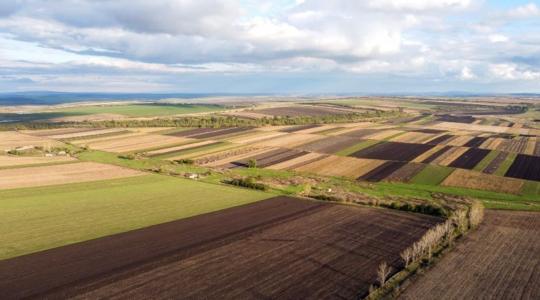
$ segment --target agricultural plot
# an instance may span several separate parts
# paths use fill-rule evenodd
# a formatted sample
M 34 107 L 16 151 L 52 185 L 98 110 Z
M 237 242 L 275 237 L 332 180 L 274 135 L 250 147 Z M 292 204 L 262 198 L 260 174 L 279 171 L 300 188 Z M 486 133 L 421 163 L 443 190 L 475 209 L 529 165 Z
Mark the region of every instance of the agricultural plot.
M 20 131 L 23 133 L 35 136 L 45 137 L 49 137 L 58 135 L 71 134 L 82 133 L 95 130 L 95 128 L 90 128 L 81 127 L 77 128 L 59 128 L 53 129 L 31 130 L 26 130 Z
M 423 169 L 410 180 L 411 183 L 427 185 L 438 185 L 454 171 L 454 169 L 442 166 L 434 165 L 426 165 Z
M 444 146 L 438 145 L 427 151 L 425 152 L 414 160 L 415 162 L 430 163 L 434 162 L 435 160 L 441 156 L 447 151 L 453 147 L 449 146 Z
M 523 179 L 536 181 L 540 181 L 540 157 L 518 154 L 510 167 L 504 176 Z
M 307 129 L 311 129 L 320 127 L 321 125 L 314 124 L 310 124 L 310 125 L 290 126 L 292 127 L 285 128 L 281 130 L 280 131 L 288 133 L 300 131 L 303 131 Z
M 476 148 L 480 147 L 488 138 L 486 137 L 473 137 L 473 138 L 464 144 L 463 146 L 467 147 Z
M 221 151 L 207 155 L 202 156 L 197 158 L 196 161 L 197 164 L 204 165 L 210 167 L 232 167 L 231 161 L 240 160 L 253 156 L 267 152 L 273 150 L 270 148 L 264 148 L 257 147 L 245 146 L 241 147 L 223 151 Z
M 416 143 L 424 143 L 424 142 L 434 138 L 435 135 L 430 133 L 416 132 L 408 132 L 404 134 L 403 134 L 391 139 L 391 141 L 395 142 Z
M 512 194 L 516 194 L 520 193 L 524 183 L 522 180 L 512 179 L 486 174 L 479 172 L 461 169 L 457 169 L 445 179 L 440 185 L 447 186 L 458 187 L 481 190 Z
M 360 180 L 375 182 L 381 181 L 399 169 L 405 166 L 406 162 L 389 161 L 384 163 L 363 175 L 358 178 Z
M 340 135 L 354 138 L 362 139 L 370 135 L 377 133 L 381 131 L 380 129 L 374 129 L 364 128 L 362 129 L 353 129 L 353 130 L 342 133 L 340 133 Z
M 256 113 L 272 116 L 290 117 L 313 116 L 321 116 L 334 115 L 349 114 L 353 112 L 347 111 L 325 107 L 317 106 L 305 106 L 299 106 L 277 107 L 269 108 L 254 110 L 255 114 Z
M 112 136 L 120 135 L 125 133 L 129 133 L 130 131 L 120 128 L 109 128 L 105 129 L 101 129 L 87 130 L 80 132 L 65 133 L 61 134 L 56 134 L 48 136 L 49 138 L 61 140 L 87 139 L 92 138 Z
M 0 133 L 0 151 L 5 150 L 11 150 L 20 147 L 28 146 L 43 147 L 45 148 L 57 146 L 61 146 L 63 143 L 44 137 L 34 136 L 20 133 L 12 131 L 4 131 Z
M 493 174 L 498 170 L 501 165 L 506 159 L 509 154 L 505 152 L 499 152 L 495 158 L 481 171 L 487 174 Z
M 159 156 L 159 158 L 163 158 L 168 160 L 189 159 L 198 159 L 198 158 L 228 150 L 233 149 L 240 147 L 239 145 L 233 144 L 228 142 L 220 141 L 215 142 L 191 147 L 181 150 Z
M 146 175 L 117 179 L 10 190 L 0 190 L 0 255 L 0 260 L 74 243 L 154 225 L 253 202 L 271 197 L 270 194 L 220 185 L 208 184 L 195 181 L 157 175 Z M 50 260 L 43 262 L 51 267 Z M 0 274 L 4 271 L 0 266 Z
M 395 269 L 403 267 L 398 253 L 418 239 L 429 228 L 441 220 L 434 217 L 377 209 L 327 204 L 283 197 L 272 199 L 191 218 L 150 227 L 0 262 L 0 289 L 7 298 L 41 297 L 50 298 L 82 298 L 169 299 L 179 296 L 195 299 L 208 298 L 234 298 L 238 299 L 267 298 L 305 299 L 310 298 L 358 298 L 366 295 L 370 285 L 376 282 L 376 269 L 381 261 L 385 261 Z M 49 261 L 60 261 L 63 263 L 48 265 Z M 42 265 L 50 267 L 35 268 Z
M 383 160 L 404 161 L 412 161 L 418 156 L 427 151 L 433 147 L 433 145 L 421 144 L 416 144 L 393 142 L 385 142 L 373 146 L 359 151 L 351 154 L 350 156 L 360 158 L 379 159 Z
M 384 163 L 384 161 L 379 160 L 363 159 L 335 156 L 332 155 L 294 169 L 297 171 L 313 173 L 325 176 L 341 176 L 355 179 L 363 175 Z
M 398 130 L 388 129 L 390 130 L 385 130 L 378 132 L 372 134 L 365 137 L 366 139 L 381 140 L 385 140 L 390 139 L 405 133 L 404 131 Z
M 139 117 L 162 116 L 178 115 L 219 111 L 224 109 L 224 107 L 216 105 L 186 104 L 129 104 L 127 105 L 110 105 L 88 106 L 80 106 L 72 108 L 68 108 L 55 110 L 55 112 L 59 112 L 80 115 L 109 114 L 120 115 L 130 117 Z
M 278 136 L 274 138 L 266 139 L 255 143 L 254 145 L 258 146 L 273 147 L 294 148 L 299 146 L 305 144 L 318 140 L 326 138 L 326 137 L 322 135 L 308 134 L 302 134 L 290 133 L 282 136 Z
M 448 165 L 450 167 L 466 169 L 472 169 L 490 153 L 490 151 L 485 149 L 470 148 Z
M 306 144 L 298 146 L 297 148 L 302 150 L 323 153 L 332 154 L 344 149 L 352 146 L 358 143 L 358 139 L 353 138 L 345 136 L 329 136 L 322 139 Z
M 154 134 L 140 134 L 116 138 L 112 138 L 84 143 L 92 149 L 101 150 L 103 151 L 121 153 L 126 152 L 141 151 L 149 149 L 154 149 L 168 147 L 183 144 L 191 141 L 191 139 Z
M 540 275 L 538 271 L 540 264 L 537 255 L 540 250 L 540 240 L 538 236 L 538 229 L 540 225 L 540 214 L 531 212 L 514 212 L 495 210 L 488 210 L 485 214 L 484 222 L 477 230 L 468 235 L 450 252 L 443 257 L 434 267 L 421 276 L 406 289 L 400 298 L 405 299 L 537 299 L 540 295 Z
M 272 151 L 261 154 L 238 161 L 235 161 L 230 164 L 240 167 L 249 167 L 250 161 L 256 161 L 256 166 L 262 168 L 270 166 L 276 164 L 282 163 L 295 158 L 308 154 L 308 152 L 304 151 L 297 150 L 283 149 L 277 149 Z
M 467 151 L 469 150 L 469 148 L 463 147 L 452 147 L 443 153 L 438 157 L 432 161 L 432 163 L 437 164 L 444 166 L 447 166 L 453 162 Z
M 425 168 L 426 166 L 425 164 L 415 163 L 408 163 L 384 178 L 384 181 L 395 182 L 408 182 Z
M 200 141 L 193 139 L 194 140 L 187 141 L 187 143 L 183 145 L 172 147 L 163 148 L 156 150 L 146 152 L 146 156 L 147 155 L 151 157 L 164 155 L 173 154 L 179 152 L 183 150 L 192 149 L 194 148 L 216 143 L 216 141 L 210 140 Z
M 180 137 L 186 137 L 199 139 L 212 138 L 219 138 L 241 133 L 242 133 L 253 128 L 249 127 L 233 127 L 231 128 L 197 128 L 188 130 L 184 130 L 167 134 L 167 135 L 171 136 Z
M 33 165 L 42 164 L 50 164 L 67 162 L 76 161 L 76 159 L 68 156 L 55 156 L 51 157 L 39 156 L 40 157 L 32 156 L 20 156 L 4 155 L 0 155 L 0 168 L 8 167 L 21 166 Z
M 434 145 L 442 144 L 451 139 L 455 136 L 454 135 L 448 134 L 444 134 L 430 140 L 425 143 L 429 144 Z
M 74 163 L 54 165 L 0 170 L 0 189 L 10 189 L 31 187 L 63 184 L 81 182 L 95 181 L 135 176 L 139 176 L 145 173 L 111 165 L 89 162 Z
M 307 164 L 321 159 L 327 156 L 328 155 L 317 153 L 312 152 L 286 161 L 269 166 L 268 169 L 279 170 L 288 170 L 297 168 L 303 166 Z

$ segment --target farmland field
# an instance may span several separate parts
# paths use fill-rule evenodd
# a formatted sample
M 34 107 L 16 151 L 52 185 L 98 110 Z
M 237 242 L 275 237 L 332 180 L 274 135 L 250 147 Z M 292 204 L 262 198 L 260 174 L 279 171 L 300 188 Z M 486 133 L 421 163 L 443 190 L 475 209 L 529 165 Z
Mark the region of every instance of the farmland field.
M 540 266 L 540 261 L 537 254 L 540 250 L 540 241 L 538 231 L 540 224 L 540 213 L 522 212 L 487 211 L 484 224 L 477 231 L 472 233 L 450 253 L 446 256 L 431 270 L 422 275 L 409 287 L 405 291 L 400 299 L 537 299 L 540 294 L 540 274 L 538 270 Z
M 6 169 L 0 170 L 0 190 L 5 189 L 10 189 L 61 184 L 103 180 L 142 175 L 143 173 L 133 170 L 110 165 L 91 162 L 80 162 L 78 163 L 62 164 L 11 169 Z
M 227 298 L 326 298 L 330 297 L 353 298 L 366 295 L 370 284 L 376 282 L 376 268 L 382 259 L 396 268 L 401 267 L 399 252 L 417 239 L 431 226 L 441 220 L 433 217 L 375 209 L 327 204 L 283 197 L 277 198 L 226 210 L 72 245 L 0 262 L 0 288 L 8 298 L 33 296 L 63 298 L 98 298 L 119 297 L 129 299 L 166 299 L 180 295 L 190 298 L 222 297 Z M 37 266 L 60 257 L 64 263 L 30 272 Z
M 0 260 L 12 257 L 86 240 L 187 217 L 268 198 L 271 194 L 156 175 L 147 175 L 128 178 L 44 187 L 17 189 L 0 191 Z
M 142 117 L 167 115 L 188 114 L 205 112 L 218 111 L 223 109 L 222 107 L 214 105 L 175 104 L 134 104 L 132 105 L 113 105 L 91 106 L 84 106 L 73 108 L 60 109 L 55 112 L 59 112 L 80 115 L 103 114 L 117 114 L 132 117 Z
M 0 114 L 19 115 L 26 121 L 0 120 L 0 299 L 40 298 L 63 299 L 213 299 L 364 299 L 390 299 L 404 287 L 406 299 L 429 299 L 538 298 L 538 236 L 536 230 L 540 205 L 540 105 L 535 96 L 498 97 L 372 97 L 250 96 L 216 96 L 186 105 L 152 103 L 118 102 L 0 107 Z M 391 283 L 380 287 L 377 271 L 387 261 Z M 420 251 L 409 265 L 399 254 L 415 244 L 412 251 Z M 476 228 L 474 220 L 484 208 L 488 209 L 485 222 Z M 55 118 L 51 123 L 42 118 L 46 115 Z

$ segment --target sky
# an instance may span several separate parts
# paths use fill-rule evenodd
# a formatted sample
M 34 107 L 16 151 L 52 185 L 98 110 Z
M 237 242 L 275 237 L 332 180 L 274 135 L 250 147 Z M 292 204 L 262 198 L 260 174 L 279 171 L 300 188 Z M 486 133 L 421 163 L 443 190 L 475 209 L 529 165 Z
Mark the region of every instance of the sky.
M 0 2 L 0 92 L 36 91 L 106 92 L 255 93 L 298 94 L 343 94 L 422 93 L 455 91 L 477 93 L 540 93 L 540 1 L 436 0 L 274 0 L 220 0 L 9 0 Z

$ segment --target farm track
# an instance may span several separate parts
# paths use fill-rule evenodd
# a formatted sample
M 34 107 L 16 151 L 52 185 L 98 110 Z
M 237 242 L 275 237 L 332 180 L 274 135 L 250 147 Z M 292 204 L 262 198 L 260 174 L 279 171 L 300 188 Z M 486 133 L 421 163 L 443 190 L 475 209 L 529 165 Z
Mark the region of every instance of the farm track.
M 25 297 L 54 298 L 171 299 L 179 296 L 190 299 L 213 298 L 256 298 L 307 299 L 334 298 L 351 299 L 367 294 L 369 285 L 375 282 L 377 265 L 383 260 L 397 269 L 401 266 L 399 252 L 414 242 L 430 227 L 439 222 L 440 218 L 384 210 L 331 204 L 281 197 L 276 197 L 265 201 L 99 239 L 0 262 L 0 287 L 6 299 Z M 50 261 L 59 262 L 50 268 Z
M 527 212 L 494 211 L 487 210 L 484 222 L 477 231 L 471 233 L 429 271 L 415 280 L 401 295 L 401 299 L 538 299 L 540 295 L 540 257 L 536 254 L 540 253 L 540 237 L 537 230 L 540 226 L 540 213 Z

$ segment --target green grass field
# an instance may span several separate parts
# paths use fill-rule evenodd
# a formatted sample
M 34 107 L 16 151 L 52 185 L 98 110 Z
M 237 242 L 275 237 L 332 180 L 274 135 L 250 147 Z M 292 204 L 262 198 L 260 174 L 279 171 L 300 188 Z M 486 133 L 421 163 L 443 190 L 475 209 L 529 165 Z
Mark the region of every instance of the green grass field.
M 78 115 L 86 115 L 106 113 L 124 115 L 130 117 L 166 116 L 169 115 L 185 114 L 207 112 L 218 111 L 223 109 L 223 107 L 215 105 L 204 105 L 182 104 L 132 104 L 128 105 L 88 106 L 83 106 L 58 110 L 60 112 Z
M 411 179 L 411 183 L 421 184 L 426 185 L 437 185 L 441 183 L 445 178 L 449 176 L 454 169 L 447 167 L 435 165 L 426 165 L 426 167 L 415 176 Z
M 272 194 L 221 185 L 212 184 L 158 175 L 147 175 L 138 177 L 95 182 L 0 191 L 0 260 L 51 248 L 123 232 L 135 229 L 258 201 L 272 196 Z

